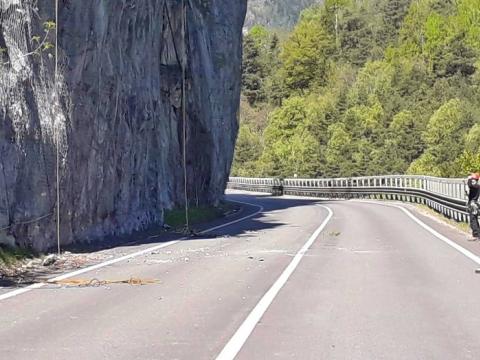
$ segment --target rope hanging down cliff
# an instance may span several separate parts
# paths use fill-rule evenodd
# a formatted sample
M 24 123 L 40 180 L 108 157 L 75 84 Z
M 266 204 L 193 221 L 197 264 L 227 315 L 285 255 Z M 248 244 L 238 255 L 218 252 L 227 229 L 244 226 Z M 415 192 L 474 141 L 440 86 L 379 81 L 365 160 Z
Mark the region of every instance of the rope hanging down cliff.
M 182 120 L 183 126 L 183 162 L 184 184 L 185 210 L 185 230 L 188 234 L 192 231 L 190 229 L 189 218 L 188 189 L 187 166 L 186 154 L 187 148 L 186 144 L 187 140 L 187 131 L 186 122 L 187 118 L 186 109 L 186 77 L 187 55 L 186 27 L 187 25 L 187 9 L 186 5 L 185 0 L 182 0 L 182 35 L 183 45 L 182 68 Z
M 187 151 L 187 112 L 186 107 L 187 103 L 186 86 L 187 49 L 187 42 L 186 38 L 187 32 L 187 5 L 185 0 L 182 0 L 181 5 L 181 18 L 182 55 L 180 56 L 177 44 L 175 40 L 174 31 L 168 6 L 166 0 L 164 3 L 164 9 L 166 16 L 168 25 L 172 38 L 173 45 L 177 62 L 181 68 L 182 74 L 182 143 L 183 150 L 182 158 L 182 162 L 184 182 L 184 198 L 185 202 L 184 206 L 185 210 L 185 233 L 191 233 L 189 217 L 188 186 L 188 182 L 187 159 L 186 155 Z
M 60 236 L 60 158 L 59 154 L 60 142 L 60 134 L 59 127 L 57 123 L 56 117 L 54 121 L 54 126 L 56 146 L 56 201 L 57 205 L 56 208 L 57 216 L 56 221 L 57 245 L 57 249 L 59 255 L 61 253 Z M 55 68 L 54 81 L 55 95 L 58 100 L 58 39 L 59 17 L 59 7 L 58 0 L 55 0 Z

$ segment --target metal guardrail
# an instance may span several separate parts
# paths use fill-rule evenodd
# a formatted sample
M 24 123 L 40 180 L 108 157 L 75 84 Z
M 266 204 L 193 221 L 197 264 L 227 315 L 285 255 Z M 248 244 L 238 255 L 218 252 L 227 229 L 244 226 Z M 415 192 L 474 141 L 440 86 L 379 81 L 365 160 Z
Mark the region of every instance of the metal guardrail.
M 451 179 L 426 176 L 417 176 L 400 175 L 396 176 L 381 176 L 326 179 L 303 179 L 293 178 L 280 180 L 275 178 L 255 178 L 233 177 L 229 179 L 228 188 L 233 189 L 271 193 L 275 195 L 288 195 L 307 196 L 325 198 L 339 198 L 343 199 L 360 198 L 393 200 L 423 204 L 448 217 L 460 222 L 468 222 L 468 215 L 466 211 L 467 197 L 465 193 L 465 181 L 461 179 Z
M 235 177 L 230 177 L 226 188 L 241 190 L 259 192 L 269 193 L 274 195 L 279 196 L 283 194 L 283 181 L 277 178 L 257 178 Z

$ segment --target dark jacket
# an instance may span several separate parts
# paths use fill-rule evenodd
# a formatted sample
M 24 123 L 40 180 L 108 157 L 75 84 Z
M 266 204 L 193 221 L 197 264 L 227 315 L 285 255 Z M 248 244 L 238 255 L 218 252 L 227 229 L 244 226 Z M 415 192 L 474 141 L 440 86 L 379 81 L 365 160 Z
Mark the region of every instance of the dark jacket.
M 480 181 L 472 178 L 469 178 L 467 184 L 469 191 L 468 198 L 469 202 L 473 200 L 474 201 L 478 201 L 480 194 Z

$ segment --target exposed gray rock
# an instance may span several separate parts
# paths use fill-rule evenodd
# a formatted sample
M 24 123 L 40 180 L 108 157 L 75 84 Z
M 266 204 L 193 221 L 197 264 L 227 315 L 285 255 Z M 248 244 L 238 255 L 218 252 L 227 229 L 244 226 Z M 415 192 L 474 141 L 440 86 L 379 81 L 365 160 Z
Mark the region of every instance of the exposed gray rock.
M 247 29 L 257 24 L 273 28 L 277 28 L 290 29 L 297 23 L 299 16 L 304 9 L 313 5 L 322 4 L 325 0 L 249 0 L 248 5 L 248 10 L 245 25 Z
M 44 37 L 44 21 L 54 20 L 54 1 L 34 0 L 0 0 L 0 50 L 0 95 L 0 232 L 15 238 L 17 244 L 42 250 L 55 245 L 56 167 L 56 133 L 59 139 L 61 186 L 61 223 L 62 243 L 96 240 L 107 234 L 127 233 L 163 221 L 163 209 L 183 204 L 181 88 L 181 60 L 184 51 L 181 28 L 181 0 L 142 0 L 86 1 L 60 0 L 58 97 L 54 85 L 54 48 L 27 56 Z M 231 163 L 238 125 L 237 118 L 240 94 L 241 36 L 247 0 L 189 0 L 187 4 L 187 130 L 188 194 L 192 203 L 216 203 L 223 193 Z M 46 41 L 54 43 L 53 30 Z
M 42 262 L 42 266 L 50 266 L 54 264 L 58 259 L 57 255 L 53 254 L 50 254 L 44 258 Z
M 28 261 L 28 262 L 24 267 L 28 269 L 31 269 L 42 264 L 42 260 L 40 259 L 35 259 Z
M 15 247 L 16 246 L 16 242 L 14 237 L 10 235 L 9 235 L 5 232 L 0 232 L 0 245 L 5 245 L 11 248 Z

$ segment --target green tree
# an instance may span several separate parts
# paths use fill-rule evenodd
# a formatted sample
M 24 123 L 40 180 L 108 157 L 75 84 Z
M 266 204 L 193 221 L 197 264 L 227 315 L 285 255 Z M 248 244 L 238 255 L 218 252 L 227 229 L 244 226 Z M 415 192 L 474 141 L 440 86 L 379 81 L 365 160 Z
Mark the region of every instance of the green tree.
M 469 45 L 475 49 L 480 51 L 480 0 L 459 0 L 458 3 L 458 14 L 457 23 L 465 32 L 467 36 L 467 40 Z
M 308 118 L 310 114 L 308 109 L 309 104 L 306 99 L 299 97 L 292 97 L 284 102 L 282 107 L 272 112 L 264 134 L 265 142 L 265 150 L 262 156 L 261 163 L 262 168 L 271 172 L 271 175 L 280 176 L 292 176 L 296 174 L 300 176 L 312 176 L 318 172 L 317 169 L 319 165 L 320 147 L 317 139 L 312 132 L 309 126 Z
M 480 124 L 477 122 L 469 131 L 465 138 L 465 150 L 459 158 L 458 162 L 460 166 L 464 173 L 475 172 L 480 171 Z
M 264 99 L 265 95 L 263 91 L 263 80 L 264 76 L 262 66 L 260 59 L 260 51 L 259 46 L 254 37 L 246 35 L 244 39 L 243 73 L 242 82 L 244 95 L 252 106 Z
M 352 6 L 346 9 L 342 15 L 342 19 L 339 25 L 340 59 L 356 66 L 360 67 L 369 60 L 373 60 L 381 58 L 383 54 L 381 46 L 378 42 L 380 28 L 375 17 L 369 12 L 369 8 L 363 3 L 358 6 Z
M 232 176 L 256 176 L 256 164 L 262 153 L 262 144 L 260 135 L 253 131 L 248 125 L 241 124 L 235 150 L 234 163 L 232 170 Z
M 457 160 L 462 153 L 465 143 L 465 136 L 468 130 L 473 124 L 473 117 L 471 111 L 469 111 L 469 105 L 458 99 L 452 99 L 439 108 L 431 118 L 423 137 L 427 147 L 425 153 L 410 166 L 409 172 L 416 173 L 430 174 L 444 177 L 461 175 L 462 171 Z
M 405 17 L 408 11 L 411 1 L 412 0 L 386 0 L 380 5 L 383 16 L 383 30 L 384 38 L 383 36 L 384 46 L 385 46 L 390 44 L 396 40 L 403 23 Z
M 385 169 L 387 173 L 396 174 L 402 174 L 406 172 L 410 164 L 420 156 L 424 149 L 424 143 L 421 135 L 421 131 L 414 115 L 411 111 L 405 110 L 395 115 L 389 126 L 388 131 L 388 135 L 385 142 L 383 155 L 386 160 Z
M 353 165 L 353 157 L 354 149 L 352 145 L 352 139 L 344 124 L 340 123 L 336 123 L 331 125 L 328 130 L 329 138 L 325 152 L 325 157 L 327 162 L 326 171 L 327 175 L 335 177 L 350 176 L 354 173 Z
M 324 84 L 328 73 L 329 60 L 334 48 L 333 38 L 327 33 L 318 19 L 314 18 L 304 17 L 284 44 L 281 56 L 283 64 L 282 70 L 286 86 L 291 90 L 296 91 L 304 91 L 314 84 Z

